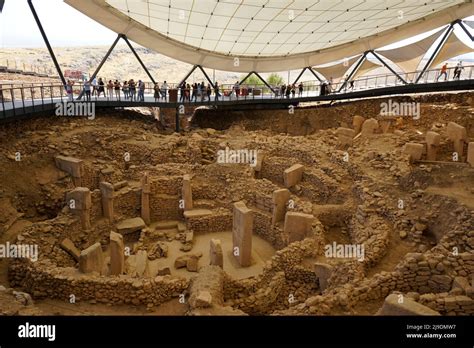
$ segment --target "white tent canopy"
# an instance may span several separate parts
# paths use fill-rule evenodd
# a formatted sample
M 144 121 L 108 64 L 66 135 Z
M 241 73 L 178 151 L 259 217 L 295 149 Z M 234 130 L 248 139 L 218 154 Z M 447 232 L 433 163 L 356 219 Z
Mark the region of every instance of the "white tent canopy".
M 314 69 L 322 75 L 328 80 L 333 79 L 333 82 L 337 83 L 345 74 L 352 66 L 355 62 L 359 60 L 361 56 L 356 56 L 334 65 L 323 67 L 314 67 Z
M 280 71 L 282 67 L 288 70 L 329 63 L 360 54 L 368 50 L 379 48 L 449 24 L 454 20 L 474 15 L 472 0 L 434 0 L 430 1 L 410 0 L 386 0 L 382 1 L 352 0 L 151 0 L 63 0 L 69 5 L 117 33 L 123 34 L 136 43 L 178 60 L 220 70 L 243 72 L 255 71 L 264 72 Z
M 444 30 L 440 30 L 426 38 L 409 45 L 389 50 L 379 51 L 375 51 L 382 55 L 390 60 L 394 63 L 398 65 L 405 73 L 412 72 L 416 71 L 418 66 L 423 58 L 426 54 L 429 49 L 434 43 L 444 32 Z
M 452 58 L 465 54 L 474 52 L 474 48 L 469 47 L 460 40 L 454 32 L 452 32 L 440 51 L 435 58 L 429 67 L 435 67 L 443 63 Z
M 371 61 L 366 58 L 359 68 L 353 76 L 352 79 L 355 79 L 366 74 L 367 73 L 375 69 L 383 67 L 382 66 Z

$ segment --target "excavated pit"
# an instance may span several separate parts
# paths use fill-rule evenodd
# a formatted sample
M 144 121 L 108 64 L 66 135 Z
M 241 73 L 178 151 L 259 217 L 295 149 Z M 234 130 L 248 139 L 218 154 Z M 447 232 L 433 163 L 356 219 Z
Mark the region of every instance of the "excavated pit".
M 467 162 L 469 139 L 474 140 L 472 94 L 455 94 L 418 97 L 424 115 L 419 121 L 404 118 L 392 119 L 387 127 L 376 111 L 382 100 L 363 101 L 320 108 L 300 108 L 291 116 L 286 111 L 230 112 L 207 109 L 196 110 L 189 129 L 181 135 L 162 129 L 162 125 L 129 111 L 101 114 L 95 119 L 39 118 L 1 126 L 2 170 L 0 189 L 0 242 L 39 246 L 38 259 L 0 257 L 0 283 L 31 295 L 35 303 L 19 313 L 30 313 L 32 307 L 40 313 L 147 314 L 210 315 L 303 315 L 376 314 L 389 294 L 402 293 L 444 315 L 474 314 L 472 279 L 474 270 L 474 170 Z M 426 131 L 437 131 L 441 137 L 436 162 L 414 162 L 407 157 L 406 143 L 425 144 Z M 465 151 L 459 163 L 448 162 L 453 147 L 448 132 L 449 121 L 465 127 L 467 135 Z M 354 133 L 351 146 L 336 127 L 355 128 L 352 121 L 357 114 L 377 121 L 377 128 Z M 244 151 L 245 163 L 235 163 L 226 151 Z M 0 291 L 0 300 L 7 296 L 11 290 Z M 209 278 L 215 279 L 209 289 L 204 285 Z

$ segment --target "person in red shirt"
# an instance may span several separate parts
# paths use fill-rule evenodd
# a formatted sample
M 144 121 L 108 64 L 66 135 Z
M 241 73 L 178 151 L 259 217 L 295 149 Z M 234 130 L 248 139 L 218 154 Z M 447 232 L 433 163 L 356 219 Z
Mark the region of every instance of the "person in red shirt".
M 448 69 L 447 63 L 445 63 L 442 67 L 440 73 L 440 74 L 437 79 L 437 81 L 439 81 L 440 77 L 444 75 L 444 80 L 446 81 L 448 77 L 447 73 L 447 69 Z

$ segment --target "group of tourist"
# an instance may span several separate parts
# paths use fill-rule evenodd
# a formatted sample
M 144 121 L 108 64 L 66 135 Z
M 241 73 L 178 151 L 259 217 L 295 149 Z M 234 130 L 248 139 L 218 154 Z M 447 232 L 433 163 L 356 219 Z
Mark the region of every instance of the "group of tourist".
M 88 80 L 84 82 L 83 89 L 86 100 L 90 100 L 92 95 L 98 98 L 102 95 L 111 100 L 115 98 L 117 100 L 121 100 L 121 91 L 125 100 L 138 101 L 145 101 L 145 94 L 146 86 L 144 81 L 140 80 L 136 81 L 133 79 L 127 80 L 122 83 L 116 79 L 115 81 L 109 80 L 106 84 L 102 78 L 97 79 L 93 78 L 92 83 Z M 168 87 L 167 83 L 165 80 L 161 87 L 155 82 L 154 89 L 154 95 L 155 101 L 162 98 L 166 99 Z
M 294 98 L 296 94 L 296 90 L 298 90 L 298 97 L 302 97 L 304 88 L 302 82 L 300 82 L 297 87 L 295 84 L 289 84 L 287 85 L 283 84 L 280 88 L 280 97 L 290 98 L 290 94 L 292 98 Z
M 464 69 L 464 67 L 462 61 L 459 61 L 455 67 L 454 69 L 453 80 L 460 80 L 461 74 Z M 443 75 L 444 77 L 444 81 L 447 81 L 448 79 L 448 63 L 445 63 L 442 67 L 439 74 L 437 78 L 437 82 Z
M 214 88 L 215 97 L 216 102 L 220 96 L 219 89 L 219 85 L 217 81 L 215 84 L 213 89 L 209 82 L 206 87 L 204 82 L 199 83 L 195 83 L 191 85 L 184 80 L 179 86 L 180 96 L 180 102 L 185 102 L 198 101 L 198 97 L 201 102 L 206 100 L 209 101 L 211 100 L 212 91 Z

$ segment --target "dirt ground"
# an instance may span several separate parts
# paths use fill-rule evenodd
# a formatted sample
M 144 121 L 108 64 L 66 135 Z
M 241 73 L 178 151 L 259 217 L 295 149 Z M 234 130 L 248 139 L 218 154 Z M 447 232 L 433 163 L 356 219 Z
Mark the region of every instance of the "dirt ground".
M 454 121 L 466 127 L 468 139 L 474 139 L 474 108 L 471 94 L 449 96 L 422 97 L 422 118 L 418 121 L 406 119 L 395 120 L 389 133 L 369 138 L 357 138 L 349 152 L 351 161 L 359 172 L 353 174 L 333 158 L 343 153 L 338 145 L 335 129 L 340 126 L 351 127 L 352 116 L 375 117 L 380 101 L 356 102 L 332 107 L 300 109 L 290 120 L 284 111 L 222 113 L 212 128 L 212 120 L 220 111 L 202 111 L 196 115 L 192 128 L 180 135 L 164 129 L 151 117 L 128 111 L 119 110 L 98 115 L 95 120 L 48 117 L 34 118 L 0 126 L 0 244 L 13 241 L 22 230 L 33 223 L 55 218 L 63 208 L 66 189 L 60 180 L 68 175 L 58 170 L 54 163 L 54 155 L 74 156 L 101 167 L 109 165 L 119 167 L 117 154 L 130 147 L 139 147 L 149 152 L 139 154 L 134 163 L 152 165 L 159 165 L 150 160 L 152 152 L 167 151 L 169 163 L 179 163 L 181 157 L 187 150 L 187 141 L 201 136 L 214 146 L 226 144 L 239 149 L 251 144 L 265 148 L 273 156 L 285 156 L 285 149 L 296 149 L 312 156 L 315 168 L 319 168 L 331 177 L 341 179 L 337 192 L 330 193 L 323 203 L 320 196 L 316 199 L 302 187 L 298 193 L 302 203 L 317 211 L 320 204 L 345 204 L 355 210 L 355 198 L 351 196 L 357 185 L 370 185 L 371 189 L 381 193 L 373 198 L 374 204 L 393 206 L 401 199 L 411 204 L 409 220 L 430 217 L 431 209 L 415 197 L 420 194 L 454 199 L 453 211 L 446 211 L 448 217 L 461 205 L 474 211 L 474 177 L 472 167 L 459 164 L 422 164 L 411 168 L 401 152 L 405 142 L 423 142 L 426 131 L 435 130 L 441 134 L 443 139 L 439 148 L 439 161 L 449 161 L 452 153 L 451 144 L 446 137 L 447 122 Z M 153 309 L 137 306 L 112 306 L 85 302 L 73 305 L 58 300 L 45 299 L 35 301 L 35 310 L 46 315 L 71 315 L 94 314 L 121 315 L 183 315 L 187 310 L 185 306 L 173 300 Z M 366 279 L 383 272 L 392 272 L 406 254 L 434 247 L 438 238 L 424 234 L 421 244 L 400 237 L 401 228 L 392 221 L 387 221 L 390 229 L 388 250 L 382 259 L 365 274 Z M 264 264 L 277 252 L 272 245 L 260 237 L 254 237 L 253 264 L 250 268 L 239 268 L 231 255 L 225 254 L 224 270 L 239 280 L 261 274 Z M 232 245 L 231 231 L 222 231 L 196 237 L 193 252 L 202 252 L 205 265 L 209 262 L 208 247 L 210 238 L 219 238 L 227 250 Z M 325 226 L 325 239 L 327 243 L 347 243 L 351 239 L 343 222 Z M 25 314 L 25 309 L 9 301 L 9 296 L 0 292 L 0 310 L 5 313 Z M 450 228 L 450 220 L 441 216 L 431 218 L 430 229 L 438 237 Z M 380 308 L 381 302 L 368 300 L 356 308 L 357 314 L 373 314 Z M 8 288 L 8 259 L 0 259 L 0 284 Z M 158 258 L 152 268 L 171 267 L 171 260 Z M 169 251 L 173 256 L 179 255 L 180 242 L 172 242 Z M 190 276 L 185 269 L 171 271 L 175 275 Z M 15 160 L 20 153 L 21 161 Z

